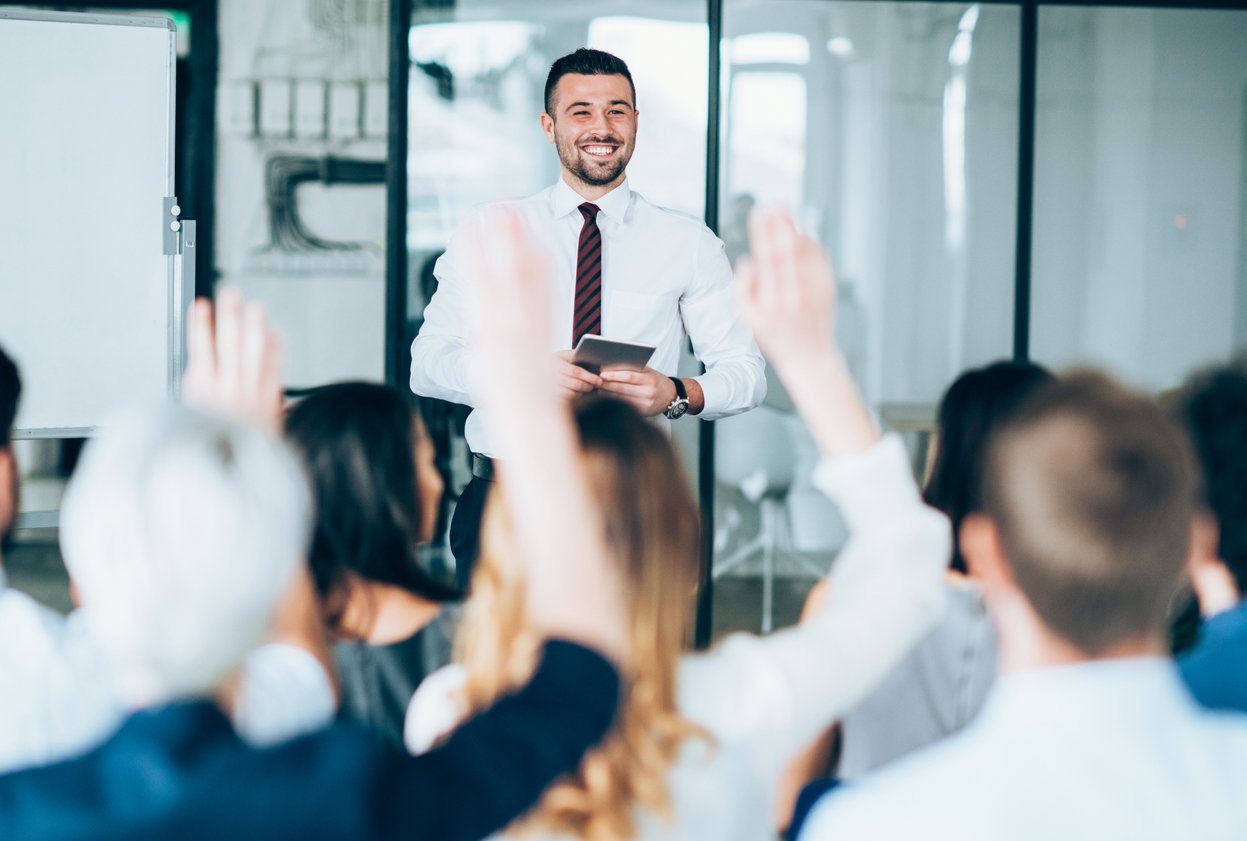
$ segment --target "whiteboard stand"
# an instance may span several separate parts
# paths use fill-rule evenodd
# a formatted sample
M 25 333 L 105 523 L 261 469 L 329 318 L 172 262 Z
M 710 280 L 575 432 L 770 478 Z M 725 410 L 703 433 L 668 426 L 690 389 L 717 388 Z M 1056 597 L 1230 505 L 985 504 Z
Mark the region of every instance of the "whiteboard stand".
M 166 229 L 164 233 L 164 253 L 174 258 L 174 268 L 169 296 L 168 333 L 168 391 L 171 399 L 180 399 L 181 377 L 186 365 L 187 345 L 186 327 L 190 307 L 195 297 L 197 241 L 196 236 L 196 221 L 180 219 L 181 210 L 176 197 L 166 197 L 164 203 Z

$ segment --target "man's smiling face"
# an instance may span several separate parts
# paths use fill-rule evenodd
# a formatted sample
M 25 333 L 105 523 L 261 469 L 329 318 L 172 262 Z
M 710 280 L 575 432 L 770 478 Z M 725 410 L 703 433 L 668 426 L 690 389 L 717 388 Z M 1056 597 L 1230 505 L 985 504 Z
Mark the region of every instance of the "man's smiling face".
M 558 80 L 552 100 L 554 114 L 542 114 L 541 121 L 548 139 L 555 144 L 564 170 L 573 180 L 572 187 L 584 186 L 601 196 L 622 181 L 625 169 L 633 153 L 637 127 L 637 117 L 631 85 L 623 75 L 595 75 L 567 74 Z

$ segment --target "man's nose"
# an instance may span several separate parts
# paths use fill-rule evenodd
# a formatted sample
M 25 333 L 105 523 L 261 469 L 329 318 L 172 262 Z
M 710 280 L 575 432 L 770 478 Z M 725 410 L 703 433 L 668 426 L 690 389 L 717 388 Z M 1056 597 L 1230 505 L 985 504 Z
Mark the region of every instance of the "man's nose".
M 604 111 L 597 111 L 592 114 L 589 130 L 601 136 L 607 136 L 611 133 L 609 125 Z

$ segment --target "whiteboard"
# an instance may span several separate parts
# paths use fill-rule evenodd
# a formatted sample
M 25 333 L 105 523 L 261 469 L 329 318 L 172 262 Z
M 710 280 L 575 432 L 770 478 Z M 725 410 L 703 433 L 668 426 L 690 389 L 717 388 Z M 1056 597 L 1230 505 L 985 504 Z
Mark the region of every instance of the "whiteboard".
M 165 254 L 165 198 L 173 194 L 175 31 L 167 19 L 28 11 L 0 11 L 0 342 L 22 371 L 23 394 L 14 434 L 19 437 L 50 437 L 87 434 L 109 413 L 122 405 L 163 399 L 175 388 L 178 371 L 172 338 L 182 316 L 172 305 L 174 258 Z

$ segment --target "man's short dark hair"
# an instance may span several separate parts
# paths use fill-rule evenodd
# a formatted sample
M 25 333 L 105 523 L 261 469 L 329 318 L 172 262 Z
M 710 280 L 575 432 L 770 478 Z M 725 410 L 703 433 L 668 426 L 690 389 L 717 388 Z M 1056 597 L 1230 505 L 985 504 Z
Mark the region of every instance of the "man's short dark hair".
M 1188 443 L 1177 424 L 1151 399 L 1131 391 L 1096 373 L 1068 375 L 1036 390 L 990 441 L 984 476 L 984 512 L 995 522 L 1014 581 L 1047 628 L 1086 654 L 1096 656 L 1115 645 L 1164 633 L 1170 603 L 1182 580 L 1199 483 Z
M 8 446 L 20 396 L 21 388 L 21 382 L 16 365 L 8 355 L 0 347 L 0 447 Z
M 558 59 L 552 64 L 546 82 L 544 96 L 546 114 L 554 117 L 554 93 L 560 79 L 567 74 L 590 75 L 621 75 L 626 78 L 632 91 L 633 108 L 636 104 L 636 89 L 630 72 L 625 62 L 616 56 L 603 51 L 586 48 L 581 48 Z
M 1200 373 L 1190 380 L 1179 399 L 1178 416 L 1188 431 L 1203 477 L 1206 503 L 1219 524 L 1218 556 L 1230 571 L 1241 595 L 1247 598 L 1247 359 Z

